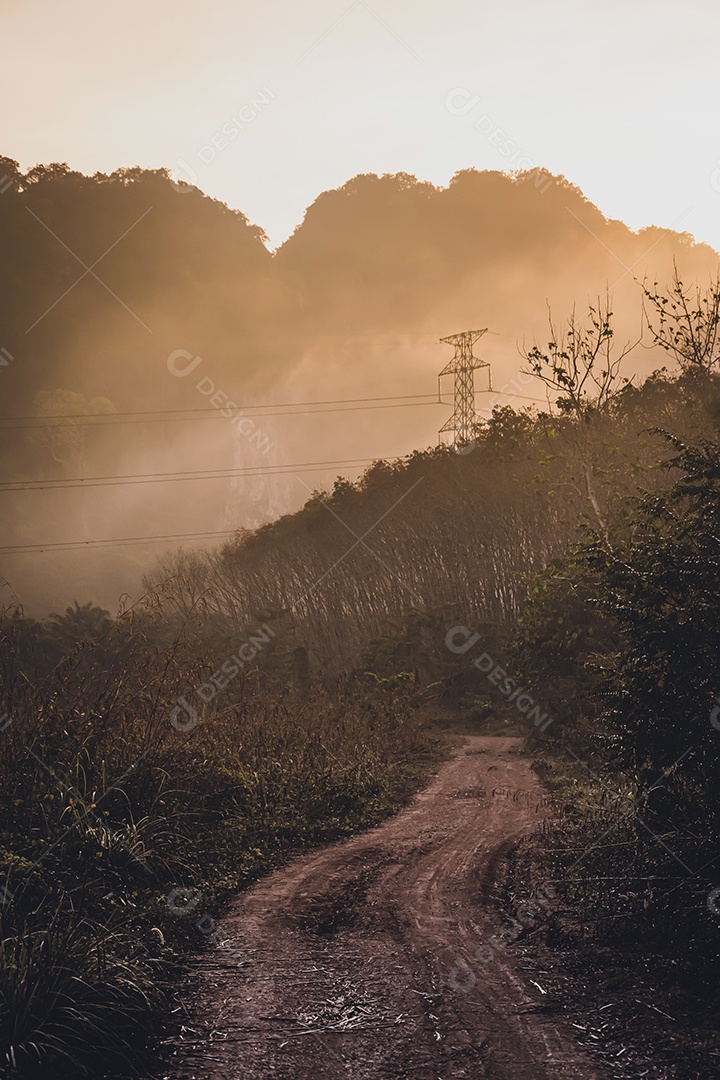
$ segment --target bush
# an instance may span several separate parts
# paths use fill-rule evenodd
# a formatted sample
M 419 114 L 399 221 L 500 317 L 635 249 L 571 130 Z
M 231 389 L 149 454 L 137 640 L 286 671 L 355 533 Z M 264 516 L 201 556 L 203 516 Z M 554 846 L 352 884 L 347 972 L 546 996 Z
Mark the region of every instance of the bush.
M 79 643 L 44 680 L 31 680 L 18 641 L 26 631 L 19 618 L 5 620 L 2 708 L 8 719 L 0 762 L 0 791 L 5 810 L 0 833 L 0 883 L 6 903 L 0 904 L 0 1060 L 16 1075 L 110 1075 L 138 1067 L 185 947 L 198 945 L 197 919 L 288 853 L 372 825 L 400 805 L 419 782 L 430 758 L 429 745 L 407 704 L 408 692 L 402 680 L 391 685 L 367 677 L 331 694 L 318 686 L 301 693 L 274 685 L 256 671 L 248 671 L 185 731 L 172 727 L 172 711 L 181 695 L 190 698 L 208 670 L 208 663 L 179 645 L 161 649 L 121 624 L 103 636 L 101 663 L 94 643 Z M 196 919 L 182 919 L 177 905 L 167 900 L 178 892 L 199 902 Z

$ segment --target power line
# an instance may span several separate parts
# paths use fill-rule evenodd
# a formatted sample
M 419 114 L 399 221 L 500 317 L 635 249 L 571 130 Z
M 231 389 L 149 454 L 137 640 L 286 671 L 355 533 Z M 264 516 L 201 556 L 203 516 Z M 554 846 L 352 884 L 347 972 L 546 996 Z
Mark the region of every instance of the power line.
M 319 462 L 285 463 L 274 465 L 260 465 L 237 469 L 215 469 L 176 471 L 165 473 L 155 472 L 143 474 L 122 474 L 106 476 L 65 478 L 57 480 L 36 480 L 0 481 L 0 492 L 41 491 L 57 489 L 76 489 L 140 484 L 222 479 L 266 474 L 270 476 L 335 467 L 345 467 L 358 464 L 367 464 L 379 459 L 378 458 L 347 459 Z M 541 399 L 525 398 L 525 400 L 538 401 Z
M 26 426 L 27 430 L 87 426 L 119 426 L 125 424 L 176 422 L 180 423 L 198 420 L 232 420 L 246 413 L 249 419 L 280 416 L 287 417 L 327 413 L 449 404 L 432 395 L 405 395 L 410 398 L 430 398 L 425 401 L 411 401 L 394 398 L 341 399 L 337 401 L 282 403 L 274 405 L 237 406 L 228 401 L 220 408 L 184 409 L 102 414 L 56 414 L 47 416 L 33 415 L 14 417 L 0 417 L 0 429 L 9 430 Z M 546 404 L 546 399 L 540 399 L 504 391 L 484 389 L 474 393 L 492 393 L 517 399 Z M 248 409 L 294 409 L 292 412 L 247 413 Z M 355 402 L 393 402 L 390 404 L 350 404 Z M 229 414 L 225 412 L 231 403 L 235 412 Z M 347 408 L 334 407 L 343 405 L 352 405 Z M 331 408 L 314 408 L 327 405 Z M 65 421 L 78 421 L 71 424 Z
M 14 417 L 0 417 L 0 426 L 36 421 L 40 427 L 65 426 L 79 426 L 53 423 L 58 420 L 98 422 L 104 424 L 135 422 L 157 422 L 175 417 L 180 421 L 196 419 L 229 419 L 248 410 L 267 409 L 291 409 L 321 406 L 357 405 L 359 411 L 363 408 L 387 408 L 400 407 L 407 404 L 439 404 L 435 395 L 425 394 L 421 395 L 399 395 L 391 397 L 382 397 L 251 405 L 241 406 L 229 401 L 219 408 L 210 407 L 191 409 L 151 410 L 116 413 L 101 413 L 34 415 Z M 254 412 L 251 416 L 296 415 L 307 415 L 304 413 L 280 413 L 272 412 L 260 414 Z M 389 405 L 360 405 L 371 402 L 393 402 Z M 331 408 L 321 411 L 354 411 Z M 405 399 L 423 399 L 431 399 L 426 401 L 408 401 Z M 233 409 L 231 415 L 222 410 Z
M 130 545 L 160 542 L 208 539 L 233 535 L 239 530 L 223 530 L 223 531 L 200 533 L 172 534 L 158 536 L 111 538 L 100 540 L 42 544 L 14 545 L 0 547 L 0 553 L 7 554 L 17 554 L 27 552 L 41 552 L 53 550 L 67 550 L 103 547 L 116 547 Z
M 424 394 L 412 395 L 405 394 L 399 395 L 346 399 L 326 399 L 318 401 L 307 401 L 284 403 L 263 403 L 255 405 L 235 406 L 242 409 L 275 408 L 288 408 L 298 406 L 331 405 L 412 399 L 427 398 L 435 398 L 433 394 Z M 34 419 L 43 420 L 57 418 L 63 419 L 98 418 L 154 415 L 158 413 L 217 412 L 217 409 L 208 407 L 204 409 L 184 409 L 132 411 L 112 414 L 98 413 L 38 415 L 21 417 L 12 417 L 6 419 L 29 420 Z
M 129 474 L 114 476 L 64 479 L 59 481 L 14 481 L 0 482 L 0 490 L 7 492 L 56 489 L 67 489 L 145 483 L 163 483 L 263 475 L 272 476 L 323 470 L 329 468 L 372 463 L 378 457 L 333 461 L 259 466 L 229 470 L 201 470 L 167 473 Z M 153 410 L 112 414 L 64 414 L 0 418 L 0 427 L 11 430 L 24 424 L 39 428 L 77 426 L 57 421 L 80 421 L 88 424 L 151 423 L 174 420 L 179 423 L 190 419 L 230 419 L 220 409 L 205 408 L 189 410 Z M 313 415 L 315 411 L 338 412 L 368 409 L 409 407 L 414 405 L 447 404 L 440 399 L 428 394 L 283 403 L 275 405 L 232 406 L 242 413 L 247 409 L 294 409 L 294 412 L 253 413 L 252 417 L 271 416 Z M 232 536 L 237 529 L 205 532 L 168 534 L 156 536 L 107 538 L 100 540 L 8 545 L 0 547 L 0 553 L 9 555 L 34 552 L 79 550 L 195 540 L 206 540 Z M 504 391 L 488 390 L 477 391 L 545 404 L 545 400 Z M 314 412 L 300 412 L 308 407 Z
M 181 472 L 114 475 L 83 478 L 64 478 L 59 480 L 15 481 L 0 482 L 0 491 L 9 492 L 57 489 L 61 488 L 78 489 L 106 486 L 119 486 L 130 484 L 162 483 L 191 480 L 226 479 L 235 477 L 267 474 L 271 476 L 305 472 L 319 471 L 329 468 L 373 463 L 379 458 L 367 458 L 252 466 L 245 468 L 221 470 L 193 470 Z

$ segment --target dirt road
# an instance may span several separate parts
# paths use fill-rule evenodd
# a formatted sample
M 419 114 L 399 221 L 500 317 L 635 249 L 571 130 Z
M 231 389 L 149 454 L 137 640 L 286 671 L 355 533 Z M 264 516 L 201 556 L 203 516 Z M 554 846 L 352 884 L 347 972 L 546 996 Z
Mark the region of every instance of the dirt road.
M 199 984 L 187 1004 L 187 1025 L 166 1075 L 170 1080 L 270 1078 L 327 1080 L 376 1078 L 426 1080 L 491 1077 L 500 1080 L 590 1080 L 601 1075 L 574 1042 L 571 1030 L 544 1008 L 542 990 L 518 969 L 514 949 L 487 943 L 501 929 L 496 906 L 490 902 L 495 869 L 515 840 L 538 823 L 544 797 L 517 739 L 470 736 L 408 808 L 377 829 L 293 861 L 240 896 L 221 924 L 221 943 L 199 972 Z

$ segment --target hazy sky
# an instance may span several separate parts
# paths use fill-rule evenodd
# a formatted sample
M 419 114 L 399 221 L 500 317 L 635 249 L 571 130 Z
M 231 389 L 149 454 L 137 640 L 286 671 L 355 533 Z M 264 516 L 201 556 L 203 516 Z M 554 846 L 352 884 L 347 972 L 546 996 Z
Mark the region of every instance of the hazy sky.
M 442 185 L 460 168 L 545 167 L 574 181 L 607 214 L 637 228 L 650 223 L 689 231 L 720 249 L 720 130 L 715 120 L 720 91 L 720 2 L 695 0 L 500 0 L 434 0 L 314 0 L 253 3 L 219 0 L 0 0 L 3 59 L 0 81 L 3 116 L 0 152 L 27 166 L 61 160 L 86 173 L 129 166 L 189 168 L 188 177 L 209 194 L 245 211 L 278 245 L 300 221 L 305 208 L 322 190 L 338 186 L 358 172 L 408 172 Z

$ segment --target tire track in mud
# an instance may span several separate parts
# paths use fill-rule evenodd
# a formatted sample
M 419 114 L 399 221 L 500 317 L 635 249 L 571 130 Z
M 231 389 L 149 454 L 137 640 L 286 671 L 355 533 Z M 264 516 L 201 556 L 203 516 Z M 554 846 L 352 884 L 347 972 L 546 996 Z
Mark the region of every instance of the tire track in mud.
M 165 1080 L 246 1080 L 275 1077 L 291 1080 L 483 1078 L 514 1080 L 599 1080 L 604 1075 L 582 1050 L 540 990 L 514 967 L 512 950 L 485 947 L 501 925 L 492 897 L 494 870 L 516 841 L 539 824 L 546 799 L 517 738 L 468 736 L 430 784 L 404 811 L 374 830 L 294 860 L 237 897 L 220 926 L 220 944 L 210 957 L 204 956 L 186 1004 L 188 1021 L 163 1074 Z

